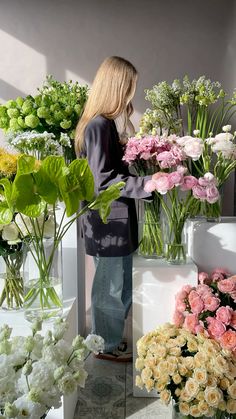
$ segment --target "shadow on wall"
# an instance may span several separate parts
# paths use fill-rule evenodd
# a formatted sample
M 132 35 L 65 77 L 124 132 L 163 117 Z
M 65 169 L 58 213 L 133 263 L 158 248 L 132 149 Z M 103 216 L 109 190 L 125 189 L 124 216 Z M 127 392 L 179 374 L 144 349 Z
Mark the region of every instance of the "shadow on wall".
M 14 86 L 1 79 L 0 80 L 0 98 L 6 101 L 10 98 L 15 98 L 18 96 L 25 96 L 26 94 L 26 93 L 18 89 Z
M 105 57 L 111 55 L 121 55 L 132 61 L 138 68 L 140 75 L 138 90 L 136 95 L 135 106 L 139 112 L 143 112 L 147 105 L 144 99 L 143 91 L 162 79 L 171 80 L 187 73 L 192 77 L 205 73 L 213 79 L 222 79 L 223 73 L 223 64 L 227 41 L 227 34 L 231 18 L 230 7 L 233 8 L 233 0 L 228 0 L 227 4 L 221 0 L 215 0 L 213 8 L 211 0 L 201 0 L 192 3 L 190 11 L 188 0 L 145 1 L 127 0 L 120 2 L 113 0 L 89 0 L 85 1 L 67 0 L 59 0 L 32 2 L 28 0 L 13 1 L 1 0 L 0 28 L 46 56 L 47 64 L 47 73 L 54 74 L 57 79 L 62 80 L 68 78 L 72 71 L 73 76 L 78 75 L 90 83 L 98 66 Z M 32 71 L 41 71 L 35 68 L 32 61 Z M 221 26 L 221 31 L 214 30 Z

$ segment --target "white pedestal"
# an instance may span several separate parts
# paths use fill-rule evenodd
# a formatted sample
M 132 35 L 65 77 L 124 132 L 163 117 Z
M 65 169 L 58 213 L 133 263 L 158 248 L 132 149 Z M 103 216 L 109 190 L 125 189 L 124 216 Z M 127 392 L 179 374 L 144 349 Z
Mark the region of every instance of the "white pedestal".
M 221 223 L 209 222 L 202 220 L 192 220 L 187 222 L 187 229 L 189 248 L 188 253 L 198 267 L 200 271 L 205 271 L 209 273 L 215 268 L 220 267 L 228 269 L 231 274 L 236 274 L 236 217 L 222 217 Z
M 0 327 L 6 324 L 13 328 L 12 333 L 13 336 L 19 335 L 24 336 L 30 335 L 31 331 L 29 322 L 24 319 L 24 310 L 14 311 L 3 311 L 2 309 L 0 317 Z M 65 335 L 65 339 L 70 343 L 77 334 L 77 302 L 74 298 L 70 300 L 64 301 L 63 317 L 67 320 L 69 327 Z M 68 396 L 62 398 L 62 407 L 59 409 L 51 410 L 47 417 L 49 419 L 74 419 L 74 413 L 78 397 L 77 396 L 77 391 L 72 394 Z M 43 326 L 42 335 L 51 328 L 52 322 L 44 322 Z
M 133 395 L 137 397 L 157 397 L 156 390 L 149 393 L 145 390 L 142 390 L 135 386 L 135 378 L 136 374 L 135 365 L 135 361 L 137 354 L 136 343 L 139 338 L 150 331 L 167 322 L 171 322 L 174 310 L 175 302 L 175 295 L 183 285 L 188 284 L 195 286 L 197 285 L 197 266 L 189 259 L 185 265 L 175 265 L 167 264 L 164 260 L 154 259 L 148 259 L 135 255 L 133 269 L 133 353 L 134 357 L 133 372 L 134 382 Z

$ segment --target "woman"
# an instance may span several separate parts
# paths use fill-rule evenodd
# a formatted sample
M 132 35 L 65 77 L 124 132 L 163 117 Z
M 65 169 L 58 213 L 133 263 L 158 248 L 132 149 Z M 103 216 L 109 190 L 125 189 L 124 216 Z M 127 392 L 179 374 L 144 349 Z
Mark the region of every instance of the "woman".
M 98 358 L 120 361 L 128 361 L 132 359 L 132 355 L 121 343 L 125 319 L 131 306 L 132 292 L 132 255 L 138 246 L 138 228 L 135 204 L 135 199 L 151 199 L 151 195 L 144 191 L 144 184 L 150 177 L 139 177 L 130 174 L 128 168 L 122 160 L 123 152 L 124 132 L 133 127 L 129 119 L 133 111 L 131 101 L 135 93 L 137 80 L 137 71 L 131 63 L 121 57 L 109 57 L 102 63 L 97 72 L 82 116 L 76 130 L 76 151 L 78 156 L 87 157 L 89 164 L 94 176 L 95 186 L 95 193 L 105 189 L 111 184 L 121 181 L 125 182 L 120 198 L 112 203 L 108 223 L 104 224 L 96 211 L 90 211 L 83 216 L 82 222 L 86 253 L 94 257 L 96 269 L 92 289 L 92 332 L 102 336 L 105 341 L 105 350 L 103 354 L 99 354 Z M 119 137 L 117 129 L 118 120 L 123 122 L 123 129 Z

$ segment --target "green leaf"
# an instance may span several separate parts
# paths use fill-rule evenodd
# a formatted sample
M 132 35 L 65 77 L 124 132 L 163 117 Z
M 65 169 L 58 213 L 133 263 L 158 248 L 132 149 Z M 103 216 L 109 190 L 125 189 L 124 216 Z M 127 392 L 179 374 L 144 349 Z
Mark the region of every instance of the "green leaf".
M 35 157 L 27 155 L 23 155 L 18 159 L 17 166 L 17 176 L 19 175 L 32 173 L 35 169 L 36 168 L 35 165 L 36 160 Z
M 33 177 L 34 177 L 35 184 L 37 192 L 48 204 L 53 204 L 57 201 L 58 195 L 58 189 L 56 185 L 52 182 L 51 181 L 50 177 L 46 174 L 43 168 L 40 168 L 38 172 L 34 173 Z
M 61 177 L 59 184 L 60 192 L 62 198 L 65 203 L 67 216 L 71 216 L 78 210 L 79 206 L 79 202 L 82 200 L 89 201 L 93 198 L 94 194 L 94 183 L 93 176 L 88 164 L 87 160 L 83 159 L 77 159 L 70 164 L 68 168 L 68 173 Z
M 47 156 L 42 162 L 41 167 L 46 175 L 50 178 L 51 182 L 57 185 L 60 179 L 64 174 L 66 167 L 65 161 L 63 157 L 61 156 Z
M 22 175 L 15 179 L 14 183 L 17 194 L 16 203 L 16 211 L 21 212 L 21 213 L 30 217 L 37 217 L 44 211 L 46 203 L 40 196 L 37 192 L 37 189 L 34 183 L 33 178 L 31 174 Z
M 111 203 L 115 200 L 117 200 L 120 196 L 120 190 L 124 187 L 125 183 L 123 182 L 117 182 L 119 183 L 110 186 L 104 191 L 101 192 L 97 197 L 94 202 L 93 201 L 89 207 L 91 209 L 97 209 L 102 220 L 105 224 L 107 221 L 107 217 L 110 213 L 111 208 L 110 207 Z
M 8 208 L 7 202 L 0 202 L 0 224 L 8 224 L 12 221 L 13 215 L 13 213 L 9 207 Z
M 12 185 L 8 178 L 2 178 L 4 179 L 0 179 L 0 185 L 2 185 L 4 189 L 4 195 L 8 205 L 10 208 L 12 205 Z

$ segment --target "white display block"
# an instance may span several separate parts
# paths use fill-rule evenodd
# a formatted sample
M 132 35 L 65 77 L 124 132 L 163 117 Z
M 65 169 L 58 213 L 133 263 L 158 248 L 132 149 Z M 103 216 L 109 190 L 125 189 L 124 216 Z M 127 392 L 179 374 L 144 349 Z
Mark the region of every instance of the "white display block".
M 139 338 L 159 326 L 172 321 L 175 304 L 175 295 L 184 285 L 188 284 L 193 286 L 197 286 L 198 273 L 196 265 L 189 258 L 186 264 L 180 265 L 175 265 L 169 264 L 162 259 L 147 259 L 135 254 L 133 264 L 133 354 L 134 358 L 133 371 L 134 382 L 133 395 L 137 397 L 157 397 L 156 390 L 149 393 L 145 390 L 142 390 L 135 386 L 135 378 L 136 374 L 135 365 L 135 361 L 137 354 L 136 343 Z
M 0 319 L 0 327 L 7 323 L 12 329 L 12 336 L 26 336 L 31 334 L 30 324 L 24 317 L 24 310 L 12 311 L 7 311 L 1 310 Z M 63 316 L 67 321 L 69 326 L 65 334 L 65 339 L 70 343 L 77 334 L 77 302 L 75 298 L 70 300 L 64 301 Z M 60 409 L 55 409 L 51 410 L 47 416 L 47 419 L 73 419 L 76 405 L 78 397 L 77 391 L 72 394 L 68 396 L 62 398 L 62 405 Z M 41 332 L 39 332 L 43 334 L 52 327 L 52 321 L 43 323 L 43 328 Z
M 189 247 L 188 248 L 188 253 L 201 271 L 205 271 L 209 273 L 214 269 L 218 267 L 226 268 L 232 274 L 236 274 L 236 217 L 222 217 L 221 222 L 211 222 L 203 220 L 188 220 L 186 227 L 188 238 Z

